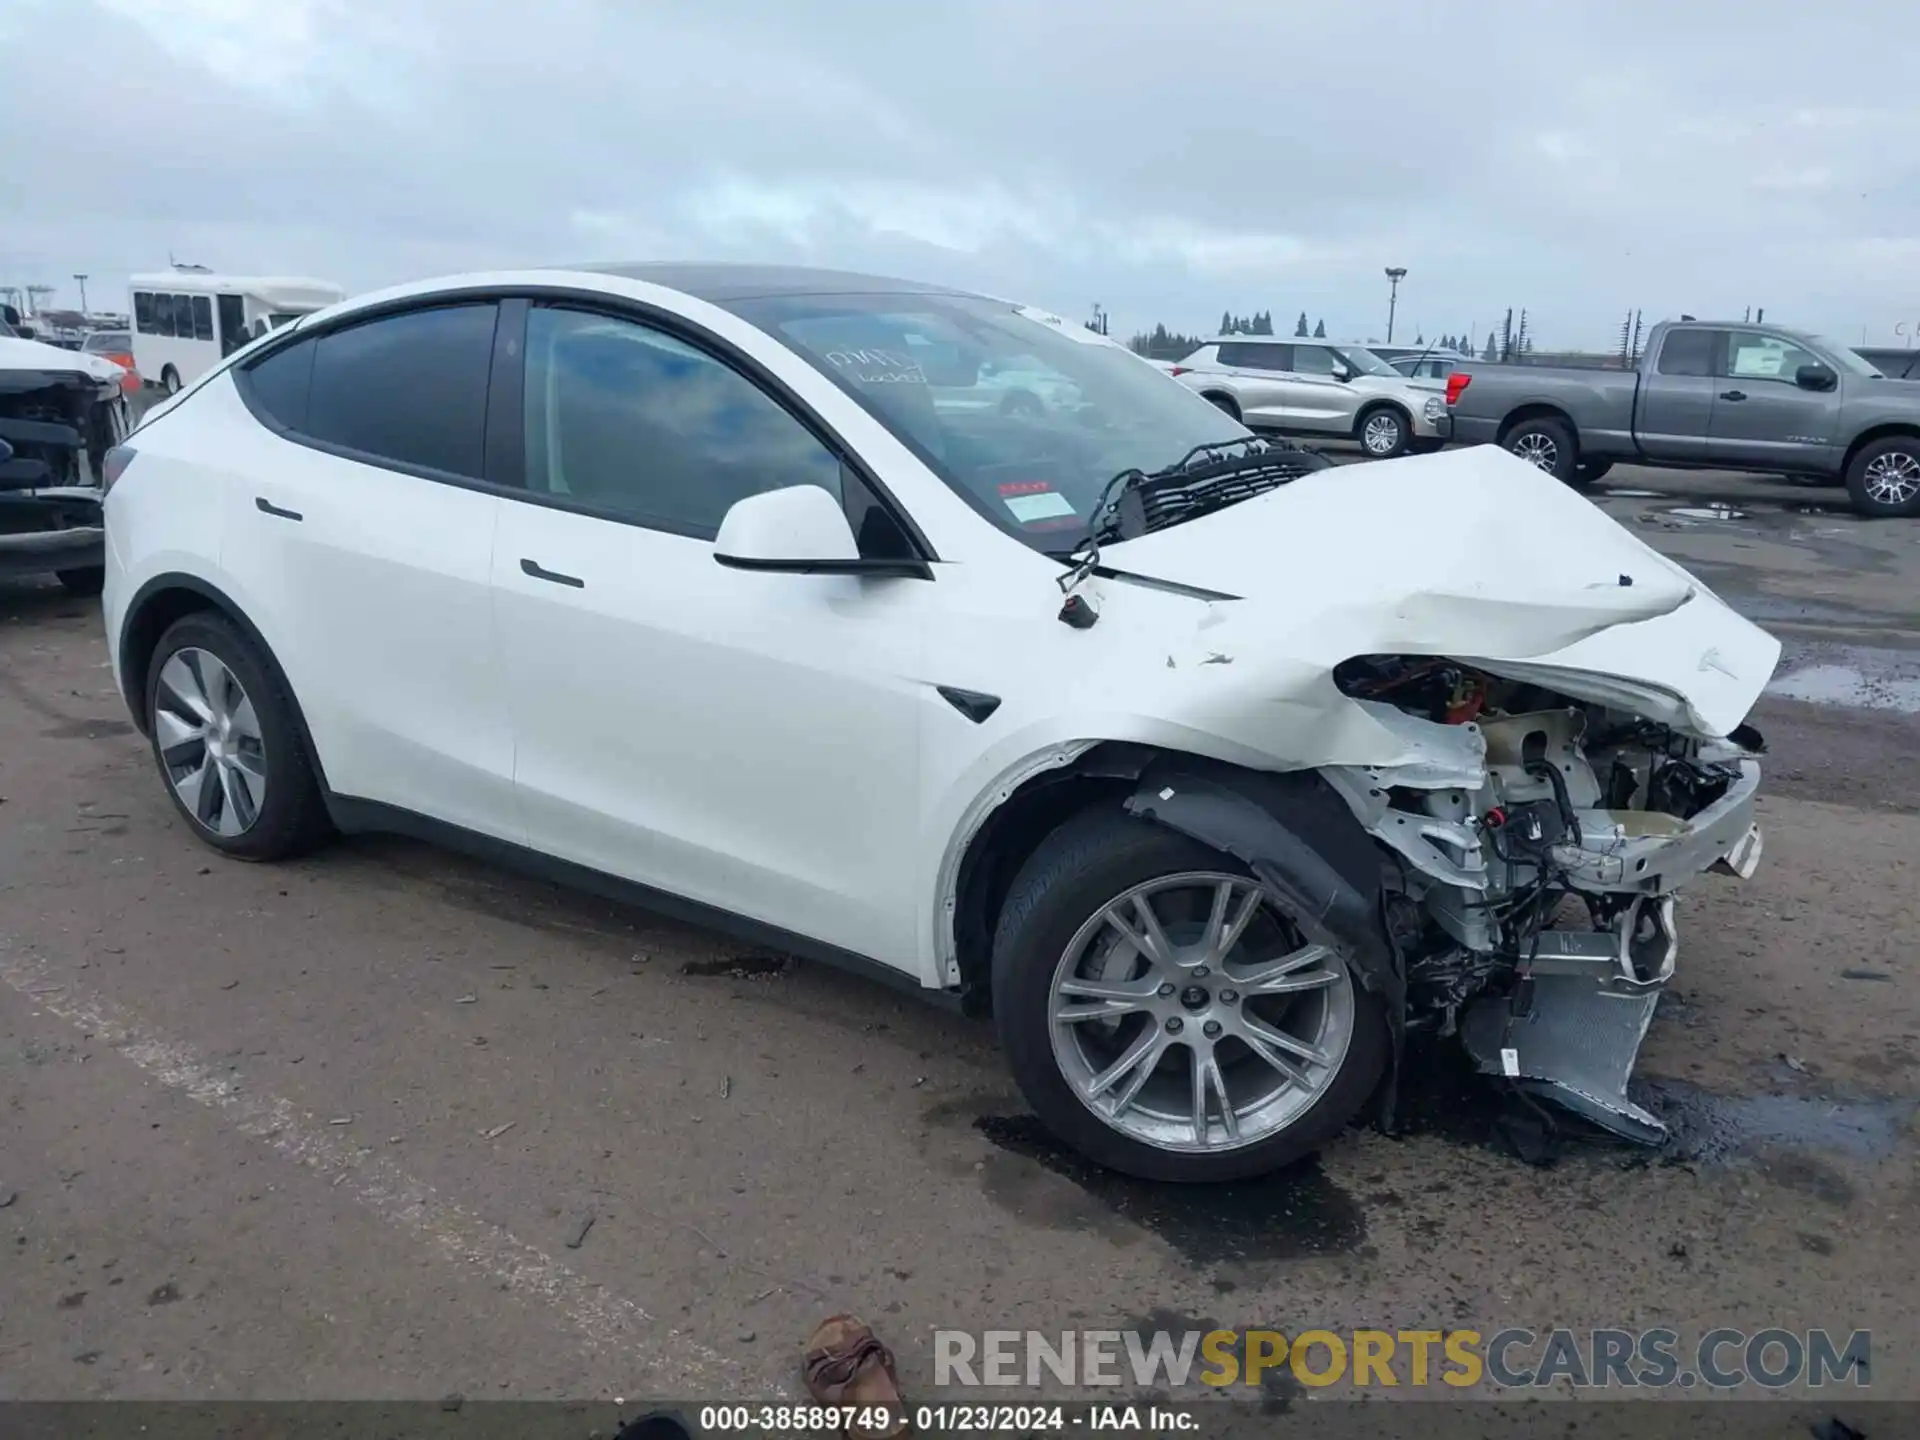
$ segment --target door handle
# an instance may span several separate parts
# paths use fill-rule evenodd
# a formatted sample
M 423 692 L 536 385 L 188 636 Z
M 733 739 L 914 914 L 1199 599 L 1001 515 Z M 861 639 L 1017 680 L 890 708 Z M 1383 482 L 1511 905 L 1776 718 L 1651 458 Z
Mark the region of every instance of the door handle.
M 1743 401 L 1748 397 L 1744 391 L 1736 389 L 1720 393 L 1718 398 L 1731 401 Z
M 574 588 L 585 588 L 585 581 L 580 578 L 546 569 L 531 559 L 521 558 L 520 567 L 523 573 L 533 578 Z
M 271 503 L 263 497 L 256 497 L 256 506 L 259 511 L 265 514 L 296 522 L 303 521 L 303 515 L 299 512 L 279 507 Z

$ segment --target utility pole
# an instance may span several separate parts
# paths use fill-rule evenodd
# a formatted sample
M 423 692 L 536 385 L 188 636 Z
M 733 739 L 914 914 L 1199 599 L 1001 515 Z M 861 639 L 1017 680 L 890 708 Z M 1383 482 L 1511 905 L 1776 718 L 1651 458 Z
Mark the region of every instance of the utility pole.
M 77 283 L 79 288 L 80 304 L 79 308 L 83 316 L 88 311 L 86 295 L 86 282 L 89 277 L 87 274 L 77 273 L 73 277 Z
M 1408 273 L 1407 268 L 1402 266 L 1391 266 L 1385 268 L 1385 274 L 1390 282 L 1390 301 L 1386 343 L 1391 344 L 1393 339 L 1394 319 L 1397 306 L 1397 286 Z

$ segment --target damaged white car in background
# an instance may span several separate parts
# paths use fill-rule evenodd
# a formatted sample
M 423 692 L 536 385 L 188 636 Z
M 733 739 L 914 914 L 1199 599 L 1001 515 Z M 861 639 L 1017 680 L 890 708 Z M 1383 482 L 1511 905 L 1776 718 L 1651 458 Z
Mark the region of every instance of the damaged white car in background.
M 1480 1066 L 1643 1141 L 1662 1135 L 1626 1082 L 1679 948 L 1672 896 L 1706 870 L 1753 871 L 1759 739 L 1743 722 L 1777 664 L 1779 644 L 1574 493 L 1494 447 L 1351 467 L 1253 434 L 1172 379 L 1082 326 L 1007 301 L 869 277 L 727 266 L 636 266 L 469 275 L 359 298 L 256 343 L 151 417 L 109 463 L 106 623 L 116 676 L 185 822 L 220 851 L 271 860 L 356 828 L 417 832 L 949 996 L 995 1019 L 1014 1077 L 1044 1122 L 1094 1160 L 1143 1176 L 1195 1182 L 1260 1174 L 1306 1154 L 1375 1104 L 1389 1120 L 1408 1032 L 1456 1034 Z M 1021 404 L 979 403 L 1003 374 L 1026 376 Z M 393 531 L 358 523 L 370 507 L 405 520 Z

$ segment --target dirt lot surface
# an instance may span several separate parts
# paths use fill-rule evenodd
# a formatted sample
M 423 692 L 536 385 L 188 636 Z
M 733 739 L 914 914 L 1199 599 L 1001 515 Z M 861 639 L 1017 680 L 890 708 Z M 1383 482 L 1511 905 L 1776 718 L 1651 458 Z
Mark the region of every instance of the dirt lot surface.
M 774 961 L 724 941 L 402 842 L 356 840 L 289 867 L 248 867 L 203 850 L 174 817 L 109 677 L 96 607 L 45 587 L 0 596 L 0 1397 L 734 1397 L 794 1392 L 798 1344 L 819 1317 L 851 1308 L 895 1345 L 908 1389 L 925 1394 L 935 1327 L 994 1328 L 1671 1326 L 1872 1330 L 1874 1395 L 1920 1397 L 1913 1296 L 1920 1291 L 1920 1176 L 1910 1123 L 1920 1091 L 1920 523 L 1857 523 L 1826 492 L 1749 479 L 1619 471 L 1598 502 L 1784 638 L 1789 652 L 1756 721 L 1772 743 L 1765 860 L 1751 883 L 1711 878 L 1684 897 L 1682 974 L 1642 1056 L 1649 1099 L 1680 1127 L 1672 1155 L 1572 1142 L 1522 1160 L 1485 1087 L 1434 1061 L 1409 1134 L 1354 1131 L 1298 1171 L 1228 1190 L 1160 1190 L 1095 1173 L 1059 1153 L 1027 1120 L 986 1027 L 829 970 Z

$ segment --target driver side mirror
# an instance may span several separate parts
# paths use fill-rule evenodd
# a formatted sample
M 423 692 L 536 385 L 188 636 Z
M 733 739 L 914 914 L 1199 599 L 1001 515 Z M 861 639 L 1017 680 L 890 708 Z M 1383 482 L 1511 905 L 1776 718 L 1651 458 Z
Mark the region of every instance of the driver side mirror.
M 1803 364 L 1795 371 L 1795 382 L 1800 388 L 1816 391 L 1827 391 L 1833 389 L 1837 382 L 1837 374 L 1824 364 Z
M 791 574 L 832 574 L 931 579 L 932 572 L 924 560 L 863 558 L 840 500 L 816 484 L 793 485 L 742 498 L 727 510 L 714 540 L 714 559 L 732 569 Z
M 1332 378 L 1341 383 L 1348 383 L 1353 379 L 1356 372 L 1349 367 L 1343 364 L 1336 363 L 1332 373 Z

